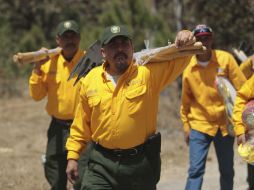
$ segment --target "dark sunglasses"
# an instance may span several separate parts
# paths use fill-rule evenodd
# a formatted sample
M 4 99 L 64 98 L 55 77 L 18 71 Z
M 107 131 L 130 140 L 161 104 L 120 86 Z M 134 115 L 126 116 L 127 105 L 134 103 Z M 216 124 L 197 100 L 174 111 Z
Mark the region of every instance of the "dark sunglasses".
M 212 35 L 212 29 L 207 27 L 206 28 L 202 28 L 194 29 L 193 32 L 194 36 L 198 35 L 200 33 L 204 33 Z

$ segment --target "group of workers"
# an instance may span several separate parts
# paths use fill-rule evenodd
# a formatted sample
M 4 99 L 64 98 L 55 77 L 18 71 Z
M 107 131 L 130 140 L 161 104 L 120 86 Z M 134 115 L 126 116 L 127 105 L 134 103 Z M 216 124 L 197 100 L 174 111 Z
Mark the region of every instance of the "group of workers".
M 228 121 L 225 110 L 225 105 L 214 84 L 216 76 L 222 76 L 227 78 L 237 91 L 237 95 L 233 117 L 235 125 L 234 130 L 238 145 L 246 142 L 248 131 L 242 121 L 241 114 L 246 103 L 254 97 L 254 77 L 252 77 L 252 65 L 247 71 L 248 75 L 242 72 L 234 58 L 229 52 L 213 49 L 214 33 L 211 28 L 205 25 L 197 25 L 193 31 L 183 30 L 177 33 L 174 44 L 179 48 L 193 41 L 200 41 L 206 48 L 205 53 L 196 55 L 177 58 L 170 61 L 157 63 L 148 63 L 143 66 L 138 66 L 133 59 L 134 48 L 131 34 L 126 26 L 113 25 L 105 28 L 100 38 L 101 46 L 101 54 L 104 61 L 102 65 L 93 69 L 74 86 L 75 77 L 67 82 L 68 77 L 77 63 L 86 53 L 79 47 L 81 36 L 79 24 L 72 20 L 67 20 L 60 23 L 57 28 L 56 39 L 57 45 L 62 48 L 61 53 L 51 58 L 35 63 L 29 82 L 30 94 L 33 99 L 37 101 L 47 97 L 46 111 L 52 119 L 47 133 L 48 137 L 46 153 L 45 174 L 52 190 L 66 190 L 68 179 L 73 185 L 73 189 L 92 190 L 156 190 L 156 185 L 160 179 L 161 163 L 160 153 L 161 143 L 161 137 L 156 127 L 159 97 L 161 91 L 183 73 L 182 82 L 182 101 L 180 112 L 186 142 L 189 147 L 189 169 L 185 190 L 201 190 L 208 152 L 211 142 L 213 142 L 218 160 L 221 190 L 233 190 L 234 166 L 234 137 L 230 136 L 227 129 Z M 248 163 L 248 178 L 249 190 L 254 190 L 254 166 Z M 252 64 L 251 58 L 247 63 Z

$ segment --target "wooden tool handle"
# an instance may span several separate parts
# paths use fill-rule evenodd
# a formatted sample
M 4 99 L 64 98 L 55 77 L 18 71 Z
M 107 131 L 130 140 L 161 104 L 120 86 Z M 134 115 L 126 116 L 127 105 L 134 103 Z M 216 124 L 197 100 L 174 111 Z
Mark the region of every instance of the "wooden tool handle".
M 32 52 L 18 53 L 13 56 L 13 60 L 15 63 L 22 64 L 26 64 L 39 61 L 44 59 L 48 57 L 48 56 L 51 57 L 60 53 L 62 49 L 58 47 L 58 48 L 46 50 L 40 50 Z

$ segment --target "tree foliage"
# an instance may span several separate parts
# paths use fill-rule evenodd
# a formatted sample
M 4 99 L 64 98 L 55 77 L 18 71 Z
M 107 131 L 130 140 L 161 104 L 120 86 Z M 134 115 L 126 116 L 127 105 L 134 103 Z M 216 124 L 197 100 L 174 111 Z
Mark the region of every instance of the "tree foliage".
M 165 0 L 128 0 L 124 1 L 114 0 L 92 0 L 9 0 L 0 0 L 0 46 L 1 50 L 0 55 L 0 78 L 7 77 L 27 76 L 30 72 L 32 66 L 27 66 L 21 68 L 12 63 L 12 54 L 19 52 L 33 51 L 43 47 L 52 48 L 56 46 L 55 39 L 55 28 L 60 21 L 68 19 L 73 19 L 79 22 L 81 26 L 81 47 L 86 50 L 93 41 L 99 38 L 100 33 L 105 26 L 116 24 L 125 24 L 132 30 L 134 43 L 136 52 L 144 48 L 144 39 L 149 39 L 151 47 L 162 46 L 166 45 L 168 40 L 172 42 L 178 29 L 193 29 L 196 24 L 203 23 L 207 24 L 212 27 L 215 33 L 216 47 L 220 49 L 225 49 L 231 51 L 232 47 L 236 47 L 243 41 L 253 44 L 254 40 L 254 8 L 254 4 L 252 0 L 215 0 L 211 1 L 203 0 L 198 0 L 194 1 L 188 0 L 175 0 L 171 1 Z
M 252 34 L 254 31 L 254 11 L 253 13 L 254 8 L 253 4 L 251 0 L 247 0 L 243 1 L 239 0 L 219 0 L 213 1 L 197 0 L 195 6 L 190 0 L 187 5 L 192 8 L 192 14 L 195 18 L 193 21 L 186 19 L 186 23 L 190 23 L 187 26 L 194 25 L 198 22 L 205 23 L 209 24 L 213 29 L 216 35 L 216 44 L 219 48 L 230 49 L 230 47 L 239 45 L 240 41 L 248 41 L 253 42 L 254 39 Z
M 124 24 L 131 27 L 130 30 L 132 30 L 133 36 L 133 40 L 136 50 L 140 50 L 144 48 L 144 40 L 147 39 L 150 41 L 151 46 L 166 45 L 168 40 L 169 36 L 166 31 L 169 31 L 166 25 L 163 21 L 161 17 L 152 13 L 148 7 L 144 6 L 144 0 L 129 0 L 122 2 L 115 0 L 111 2 L 111 6 L 109 6 L 109 10 L 104 14 L 100 18 L 100 24 L 106 26 L 114 24 Z

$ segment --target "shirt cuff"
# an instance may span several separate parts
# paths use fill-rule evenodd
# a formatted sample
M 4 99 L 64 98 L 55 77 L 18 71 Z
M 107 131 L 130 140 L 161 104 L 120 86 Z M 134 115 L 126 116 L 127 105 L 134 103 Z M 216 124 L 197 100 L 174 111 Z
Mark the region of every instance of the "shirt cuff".
M 190 130 L 190 125 L 187 123 L 185 123 L 184 126 L 184 132 L 189 132 Z
M 72 151 L 68 151 L 67 160 L 71 159 L 78 160 L 79 158 L 80 157 L 78 152 Z
M 32 83 L 37 83 L 42 81 L 42 76 L 41 76 L 37 74 L 33 71 L 32 72 L 32 76 L 31 74 L 30 81 L 34 82 Z
M 244 134 L 246 131 L 246 129 L 244 125 L 238 125 L 240 126 L 235 126 L 234 129 L 236 137 L 237 136 Z

